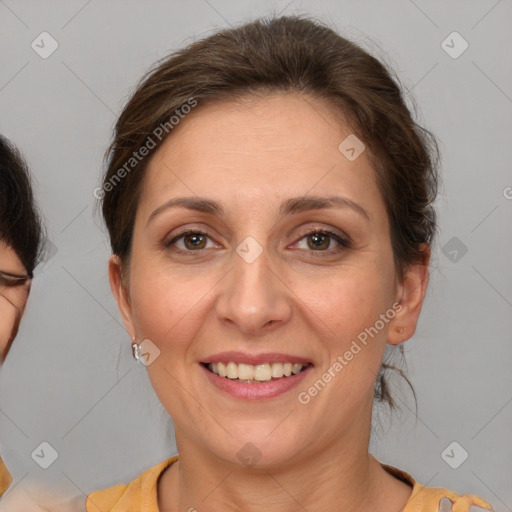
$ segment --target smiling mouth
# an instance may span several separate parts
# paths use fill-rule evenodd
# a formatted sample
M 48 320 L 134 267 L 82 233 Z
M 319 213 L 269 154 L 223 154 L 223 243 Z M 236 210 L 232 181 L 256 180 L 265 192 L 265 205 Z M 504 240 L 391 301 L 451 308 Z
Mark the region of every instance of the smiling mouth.
M 220 377 L 244 383 L 266 383 L 277 380 L 289 378 L 302 372 L 312 364 L 310 363 L 303 364 L 297 363 L 283 363 L 279 362 L 254 365 L 240 363 L 240 364 L 231 361 L 226 363 L 200 363 L 211 372 Z

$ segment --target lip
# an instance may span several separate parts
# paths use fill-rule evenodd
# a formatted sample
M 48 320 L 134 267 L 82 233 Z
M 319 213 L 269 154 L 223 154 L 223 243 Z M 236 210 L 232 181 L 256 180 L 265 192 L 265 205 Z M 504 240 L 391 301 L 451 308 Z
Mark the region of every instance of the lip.
M 245 364 L 254 365 L 277 362 L 286 363 L 308 364 L 312 361 L 301 357 L 279 353 L 270 353 L 252 354 L 232 351 L 214 354 L 203 359 L 202 363 L 223 363 L 234 362 L 237 364 Z
M 279 396 L 289 391 L 298 385 L 313 369 L 313 365 L 311 364 L 298 374 L 273 380 L 269 382 L 253 383 L 245 383 L 220 376 L 212 372 L 202 364 L 198 364 L 210 382 L 219 390 L 230 395 L 235 398 L 247 400 L 260 400 L 274 398 Z M 247 364 L 259 364 L 257 363 L 244 363 Z M 289 358 L 286 362 L 292 362 Z M 281 361 L 272 360 L 276 363 Z

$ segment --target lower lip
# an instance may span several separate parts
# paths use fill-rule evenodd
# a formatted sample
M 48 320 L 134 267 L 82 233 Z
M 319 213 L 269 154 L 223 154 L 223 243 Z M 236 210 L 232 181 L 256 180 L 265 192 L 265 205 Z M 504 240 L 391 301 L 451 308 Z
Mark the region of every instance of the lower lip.
M 255 400 L 273 398 L 283 394 L 290 390 L 299 384 L 313 368 L 312 364 L 298 374 L 273 380 L 269 382 L 257 382 L 248 384 L 217 375 L 209 370 L 201 364 L 200 365 L 210 382 L 219 389 L 235 398 L 250 400 Z

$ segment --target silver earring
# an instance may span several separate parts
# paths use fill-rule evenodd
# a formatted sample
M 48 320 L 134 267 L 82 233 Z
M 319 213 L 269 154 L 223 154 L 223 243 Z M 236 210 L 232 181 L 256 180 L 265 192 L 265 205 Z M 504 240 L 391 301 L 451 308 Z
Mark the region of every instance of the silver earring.
M 140 357 L 141 347 L 139 344 L 135 343 L 135 337 L 133 337 L 132 340 L 132 354 L 133 356 L 136 361 L 140 361 Z
M 145 366 L 151 365 L 160 355 L 160 351 L 158 347 L 149 339 L 144 339 L 139 345 L 135 341 L 135 336 L 132 340 L 132 354 L 138 363 L 139 362 Z

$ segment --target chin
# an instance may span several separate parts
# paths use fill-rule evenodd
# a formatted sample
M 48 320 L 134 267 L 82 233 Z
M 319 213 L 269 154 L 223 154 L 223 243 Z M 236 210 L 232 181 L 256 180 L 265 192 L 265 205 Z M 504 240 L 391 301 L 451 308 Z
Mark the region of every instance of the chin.
M 288 429 L 284 434 L 270 433 L 275 429 L 278 422 L 268 423 L 269 428 L 262 432 L 261 424 L 258 429 L 252 429 L 243 428 L 230 430 L 234 438 L 228 440 L 224 437 L 220 442 L 210 439 L 206 446 L 210 447 L 211 453 L 227 463 L 250 469 L 272 470 L 287 464 L 302 452 L 297 448 L 304 446 L 304 441 L 299 435 L 295 436 Z

